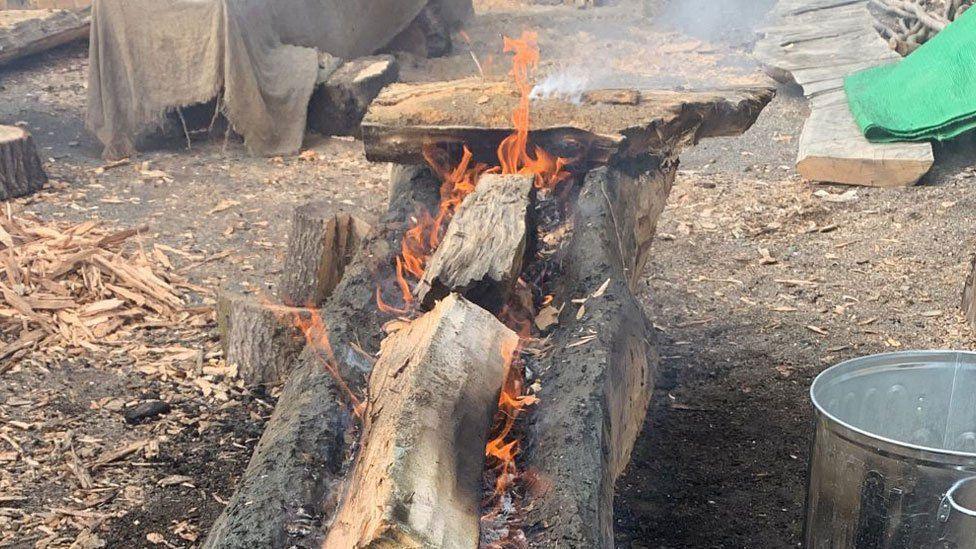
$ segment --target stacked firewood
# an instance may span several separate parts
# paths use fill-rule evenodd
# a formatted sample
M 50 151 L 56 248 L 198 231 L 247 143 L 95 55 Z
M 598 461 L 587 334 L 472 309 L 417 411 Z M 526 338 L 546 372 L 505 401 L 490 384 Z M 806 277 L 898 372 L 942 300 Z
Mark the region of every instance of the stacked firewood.
M 204 308 L 187 308 L 178 286 L 188 287 L 186 280 L 168 269 L 169 262 L 158 246 L 147 252 L 140 246 L 133 252 L 122 251 L 122 244 L 139 233 L 141 229 L 110 230 L 97 221 L 86 221 L 78 224 L 50 223 L 28 216 L 14 216 L 9 208 L 0 217 L 0 337 L 6 344 L 0 343 L 0 359 L 8 366 L 30 353 L 32 348 L 61 348 L 72 354 L 93 351 L 125 340 L 130 331 L 142 325 L 164 322 L 189 322 L 192 316 L 211 314 Z
M 869 0 L 869 4 L 881 10 L 886 16 L 877 22 L 876 27 L 879 33 L 888 40 L 891 47 L 901 55 L 908 55 L 943 29 L 972 5 L 973 0 Z

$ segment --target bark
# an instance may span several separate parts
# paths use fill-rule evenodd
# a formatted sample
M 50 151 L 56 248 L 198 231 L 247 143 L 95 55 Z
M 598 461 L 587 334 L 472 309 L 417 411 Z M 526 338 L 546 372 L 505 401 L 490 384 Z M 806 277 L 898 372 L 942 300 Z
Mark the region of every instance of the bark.
M 90 25 L 90 7 L 80 11 L 60 10 L 0 10 L 0 66 L 21 58 L 48 50 L 88 36 Z
M 241 547 L 284 548 L 320 548 L 322 540 L 322 522 L 333 515 L 352 439 L 348 433 L 352 420 L 343 392 L 337 386 L 336 378 L 323 367 L 321 350 L 308 344 L 297 360 L 247 469 L 239 481 L 236 492 L 211 530 L 204 546 L 210 549 L 236 549 Z M 360 348 L 371 354 L 378 349 L 382 325 L 389 317 L 378 312 L 375 303 L 375 291 L 377 283 L 393 285 L 392 258 L 411 215 L 420 207 L 432 208 L 437 205 L 439 181 L 426 168 L 400 167 L 391 172 L 391 198 L 388 211 L 369 233 L 332 295 L 317 312 L 328 329 L 328 337 L 338 359 L 339 375 L 355 394 L 361 394 L 373 363 L 355 349 Z
M 338 211 L 322 200 L 305 204 L 295 209 L 279 291 L 280 300 L 288 305 L 315 307 L 321 306 L 342 278 L 345 268 L 359 248 L 370 228 L 368 224 L 352 215 Z
M 528 217 L 533 180 L 531 176 L 506 176 L 489 174 L 481 177 L 476 188 L 459 206 L 415 291 L 425 308 L 451 292 L 458 292 L 474 302 L 490 310 L 496 310 L 504 304 L 511 289 L 520 275 L 526 250 Z
M 763 108 L 773 97 L 773 90 L 765 87 L 709 92 L 669 92 L 640 90 L 591 92 L 587 100 L 578 105 L 562 99 L 540 99 L 533 102 L 530 141 L 554 155 L 575 160 L 574 164 L 584 167 L 607 164 L 651 154 L 668 155 L 705 137 L 737 135 L 749 128 Z M 475 78 L 448 82 L 389 85 L 373 102 L 363 121 L 362 130 L 367 159 L 380 162 L 423 163 L 423 148 L 432 144 L 451 149 L 468 146 L 478 161 L 497 162 L 497 145 L 514 130 L 510 117 L 520 98 L 510 82 L 490 82 Z
M 392 55 L 381 55 L 355 59 L 343 64 L 333 72 L 327 71 L 328 77 L 317 86 L 309 103 L 309 127 L 314 131 L 327 135 L 360 136 L 360 124 L 370 104 L 385 86 L 399 79 L 399 65 Z
M 276 385 L 284 382 L 305 345 L 305 337 L 295 323 L 297 319 L 308 323 L 311 317 L 311 310 L 262 302 L 259 298 L 240 294 L 223 289 L 218 293 L 216 310 L 219 332 L 226 362 L 237 365 L 239 377 L 249 386 L 266 385 Z
M 489 313 L 455 294 L 450 294 L 430 312 L 388 337 L 382 344 L 381 357 L 370 374 L 370 394 L 360 452 L 351 474 L 345 497 L 325 541 L 324 547 L 441 547 L 448 548 L 477 547 L 479 538 L 479 510 L 487 437 L 508 361 L 519 337 Z
M 652 344 L 653 330 L 633 292 L 648 257 L 648 249 L 675 174 L 675 161 L 628 168 L 602 168 L 590 173 L 582 189 L 573 223 L 574 232 L 559 274 L 559 300 L 567 304 L 551 337 L 555 352 L 540 365 L 540 404 L 533 414 L 523 464 L 533 479 L 526 522 L 532 547 L 576 547 L 613 548 L 613 498 L 615 481 L 628 463 L 633 444 L 643 424 L 653 387 L 658 358 Z M 584 297 L 586 303 L 569 305 L 570 300 Z
M 0 126 L 0 200 L 6 200 L 34 193 L 41 189 L 47 181 L 47 177 L 43 169 L 32 138 L 28 132 L 16 126 Z

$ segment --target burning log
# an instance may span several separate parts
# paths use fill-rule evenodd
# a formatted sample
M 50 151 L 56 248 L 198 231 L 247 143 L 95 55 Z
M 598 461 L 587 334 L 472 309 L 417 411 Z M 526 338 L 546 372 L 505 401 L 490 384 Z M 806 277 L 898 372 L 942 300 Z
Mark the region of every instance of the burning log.
M 47 179 L 39 158 L 31 135 L 20 127 L 0 125 L 0 200 L 5 200 L 34 193 L 42 188 Z
M 395 58 L 389 54 L 355 59 L 343 64 L 335 72 L 327 73 L 327 77 L 319 82 L 309 104 L 308 124 L 311 130 L 327 135 L 347 135 L 358 136 L 360 124 L 370 104 L 384 86 L 396 81 L 399 77 L 399 67 Z
M 523 463 L 532 504 L 525 520 L 532 547 L 613 547 L 613 498 L 615 481 L 628 463 L 633 444 L 643 424 L 654 383 L 657 356 L 652 344 L 653 330 L 633 292 L 643 270 L 657 221 L 674 179 L 677 162 L 665 161 L 659 165 L 601 168 L 588 174 L 579 198 L 572 239 L 562 263 L 559 301 L 580 303 L 579 307 L 566 307 L 551 338 L 555 351 L 540 364 L 541 404 L 534 414 Z
M 479 509 L 487 436 L 508 362 L 519 338 L 489 313 L 453 293 L 439 302 L 433 310 L 387 338 L 382 344 L 381 357 L 372 370 L 362 445 L 342 504 L 325 541 L 324 547 L 477 547 L 479 538 Z
M 237 366 L 238 376 L 250 386 L 263 385 L 275 385 L 284 381 L 305 345 L 304 337 L 294 323 L 300 321 L 309 322 L 312 313 L 311 309 L 284 306 L 263 302 L 259 299 L 224 289 L 218 292 L 216 309 L 219 333 L 226 361 Z
M 287 304 L 314 307 L 320 306 L 335 288 L 342 276 L 346 266 L 358 250 L 363 239 L 370 229 L 368 224 L 352 215 L 336 211 L 333 207 L 324 202 L 311 202 L 295 208 L 279 291 L 282 302 Z
M 428 308 L 433 301 L 453 292 L 462 293 L 469 299 L 491 310 L 496 310 L 504 304 L 511 289 L 521 272 L 527 239 L 527 219 L 533 180 L 531 176 L 510 175 L 506 176 L 489 174 L 481 177 L 477 187 L 460 205 L 416 289 L 417 298 Z
M 559 99 L 533 100 L 530 142 L 552 154 L 589 167 L 652 154 L 669 155 L 685 145 L 697 143 L 701 138 L 740 134 L 750 127 L 761 110 L 774 96 L 768 87 L 707 92 L 648 91 L 640 90 L 593 91 L 588 94 L 589 99 L 578 105 Z M 478 161 L 493 162 L 499 143 L 513 132 L 511 114 L 519 102 L 519 91 L 509 82 L 487 82 L 480 79 L 466 79 L 457 81 L 417 84 L 396 84 L 386 87 L 373 102 L 361 126 L 367 158 L 376 162 L 422 163 L 424 148 L 434 144 L 451 149 L 468 146 Z
M 377 311 L 375 300 L 376 280 L 392 279 L 390 268 L 397 245 L 410 217 L 418 207 L 434 208 L 439 182 L 426 167 L 397 167 L 391 173 L 391 197 L 388 211 L 366 236 L 358 253 L 346 268 L 342 280 L 317 313 L 327 333 L 309 333 L 314 339 L 299 356 L 282 391 L 277 405 L 234 495 L 212 528 L 204 546 L 209 549 L 236 549 L 242 547 L 319 547 L 321 540 L 321 522 L 333 514 L 349 449 L 348 430 L 353 423 L 347 392 L 359 395 L 372 364 L 354 348 L 377 349 L 380 337 L 376 328 L 389 318 Z M 341 358 L 331 372 L 322 359 L 326 346 L 339 352 Z

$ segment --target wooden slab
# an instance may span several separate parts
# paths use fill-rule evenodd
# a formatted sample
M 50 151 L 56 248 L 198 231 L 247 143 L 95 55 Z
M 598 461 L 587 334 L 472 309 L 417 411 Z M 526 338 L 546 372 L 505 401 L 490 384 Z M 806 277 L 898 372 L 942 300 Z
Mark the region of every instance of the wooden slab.
M 866 0 L 781 0 L 773 10 L 771 24 L 763 30 L 764 38 L 757 43 L 754 52 L 759 60 L 772 69 L 771 74 L 778 79 L 786 75 L 801 87 L 811 103 L 811 113 L 800 135 L 797 169 L 801 176 L 814 181 L 888 187 L 914 185 L 931 167 L 935 160 L 929 143 L 871 143 L 863 135 L 850 112 L 843 85 L 845 75 L 901 59 L 874 30 L 874 17 L 867 11 Z
M 90 25 L 90 9 L 79 12 L 67 10 L 56 10 L 43 9 L 39 10 L 0 10 L 0 65 L 30 55 L 42 52 L 50 49 L 88 36 Z
M 619 93 L 591 93 L 597 100 L 574 104 L 561 99 L 533 100 L 529 141 L 553 154 L 591 166 L 607 164 L 622 158 L 634 158 L 649 154 L 668 154 L 707 137 L 736 135 L 746 131 L 773 96 L 773 90 L 768 88 L 743 88 L 695 92 L 630 90 L 624 95 L 638 100 L 621 102 Z M 432 144 L 448 147 L 467 145 L 478 161 L 495 162 L 497 145 L 514 130 L 510 117 L 519 100 L 518 92 L 510 82 L 487 82 L 476 78 L 455 81 L 415 84 L 396 84 L 386 87 L 372 104 L 361 126 L 367 159 L 377 162 L 423 163 L 423 147 Z
M 388 337 L 381 346 L 381 355 L 370 376 L 369 391 L 361 449 L 356 459 L 343 500 L 323 547 L 360 548 L 400 547 L 409 548 L 475 548 L 479 541 L 479 512 L 487 437 L 509 359 L 518 342 L 518 336 L 489 313 L 455 294 L 450 294 L 431 311 Z

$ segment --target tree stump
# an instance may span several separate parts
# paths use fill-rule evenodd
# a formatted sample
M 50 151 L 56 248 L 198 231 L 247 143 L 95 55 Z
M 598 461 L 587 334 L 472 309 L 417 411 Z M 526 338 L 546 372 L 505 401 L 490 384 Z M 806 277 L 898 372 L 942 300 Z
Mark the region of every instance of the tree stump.
M 305 347 L 305 338 L 296 324 L 297 319 L 309 323 L 311 315 L 310 309 L 290 307 L 262 302 L 257 298 L 221 289 L 217 298 L 217 313 L 218 329 L 226 361 L 237 366 L 238 376 L 251 386 L 260 385 L 274 385 L 283 382 L 292 369 L 295 361 Z
M 0 201 L 31 194 L 40 190 L 48 178 L 43 169 L 32 138 L 28 132 L 19 127 L 0 125 Z
M 370 225 L 348 213 L 337 212 L 335 208 L 324 202 L 310 202 L 295 209 L 278 296 L 285 305 L 315 307 L 321 305 L 336 287 L 353 255 L 359 250 L 362 240 L 370 229 Z

